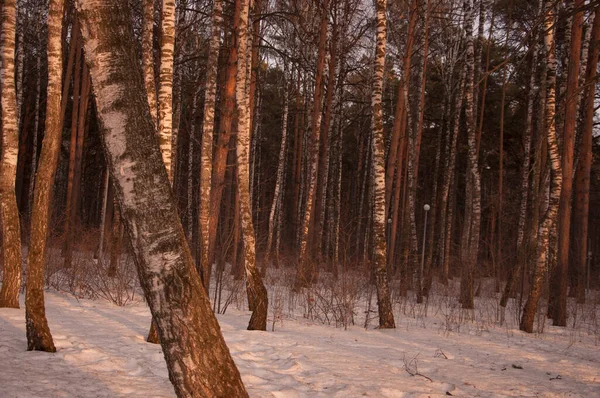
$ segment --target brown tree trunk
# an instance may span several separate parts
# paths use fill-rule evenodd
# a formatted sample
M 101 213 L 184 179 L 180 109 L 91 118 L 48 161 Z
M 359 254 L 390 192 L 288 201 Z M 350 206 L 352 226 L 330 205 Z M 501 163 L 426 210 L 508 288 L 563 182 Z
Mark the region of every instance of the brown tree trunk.
M 59 157 L 62 131 L 60 114 L 62 82 L 62 25 L 64 0 L 51 0 L 49 4 L 48 19 L 48 79 L 45 135 L 43 140 L 39 167 L 36 179 L 31 222 L 31 235 L 28 254 L 26 303 L 26 328 L 28 344 L 28 350 L 37 350 L 51 352 L 56 351 L 50 331 L 45 313 L 43 286 L 43 280 L 47 234 L 51 214 L 50 210 L 55 176 Z
M 18 159 L 18 136 L 17 103 L 15 85 L 15 57 L 16 17 L 17 13 L 16 0 L 5 0 L 2 9 L 2 21 L 0 41 L 1 61 L 1 79 L 2 131 L 2 151 L 0 159 L 0 213 L 2 224 L 2 239 L 4 271 L 2 285 L 0 292 L 0 307 L 19 308 L 19 293 L 21 285 L 22 260 L 19 212 L 17 206 L 15 188 L 17 163 Z
M 585 76 L 584 117 L 582 138 L 580 146 L 579 159 L 575 176 L 575 194 L 573 219 L 574 225 L 574 234 L 573 239 L 576 243 L 573 262 L 578 272 L 576 295 L 578 303 L 585 304 L 585 297 L 587 265 L 588 248 L 589 199 L 590 193 L 590 178 L 592 159 L 592 148 L 594 116 L 594 104 L 598 59 L 600 51 L 600 8 L 596 8 L 592 29 Z
M 131 24 L 131 14 L 127 3 L 115 0 L 107 1 L 82 0 L 78 2 L 86 53 L 86 61 L 90 64 L 98 110 L 100 132 L 116 190 L 116 194 L 130 240 L 141 284 L 157 326 L 171 381 L 178 396 L 201 397 L 218 396 L 243 397 L 247 395 L 238 371 L 226 346 L 210 304 L 195 269 L 171 191 L 168 175 L 162 162 L 144 89 L 141 68 L 135 61 L 135 41 Z
M 548 244 L 550 232 L 556 222 L 562 186 L 562 169 L 555 128 L 556 124 L 555 118 L 556 108 L 556 76 L 555 39 L 554 31 L 555 25 L 555 12 L 553 0 L 545 0 L 545 33 L 544 38 L 547 68 L 546 82 L 547 94 L 545 104 L 546 131 L 548 146 L 548 153 L 552 170 L 551 181 L 551 188 L 548 206 L 538 231 L 537 253 L 530 292 L 524 309 L 520 324 L 520 329 L 529 333 L 533 333 L 533 326 L 538 303 L 541 296 L 547 262 Z
M 555 292 L 557 299 L 552 316 L 554 326 L 566 326 L 567 318 L 567 301 L 569 258 L 571 210 L 571 200 L 573 189 L 573 162 L 575 130 L 577 119 L 578 86 L 580 66 L 580 58 L 583 18 L 583 12 L 580 8 L 584 5 L 584 0 L 572 0 L 577 11 L 572 19 L 570 51 L 568 69 L 568 78 L 566 92 L 562 155 L 562 166 L 563 176 L 559 210 L 558 229 L 558 268 L 557 272 L 559 276 L 557 286 L 559 290 Z

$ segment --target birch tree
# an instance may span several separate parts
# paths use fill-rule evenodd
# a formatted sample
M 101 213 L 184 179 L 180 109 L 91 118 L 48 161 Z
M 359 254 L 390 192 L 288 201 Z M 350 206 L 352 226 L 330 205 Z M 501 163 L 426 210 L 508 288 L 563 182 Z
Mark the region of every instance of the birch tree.
M 374 250 L 373 258 L 379 316 L 379 328 L 395 328 L 395 325 L 387 277 L 387 258 L 386 235 L 385 172 L 382 96 L 384 69 L 385 65 L 386 29 L 386 0 L 377 0 L 376 5 L 377 23 L 376 42 L 375 65 L 372 96 L 372 107 L 373 111 L 372 122 L 372 172 L 374 195 L 373 236 Z
M 562 185 L 562 169 L 556 134 L 556 123 L 555 119 L 556 109 L 556 70 L 555 45 L 555 13 L 554 2 L 550 0 L 545 0 L 544 23 L 545 30 L 544 39 L 547 69 L 546 78 L 546 87 L 547 91 L 545 105 L 546 139 L 552 174 L 548 207 L 542 219 L 538 232 L 536 256 L 530 292 L 523 311 L 520 324 L 520 329 L 529 333 L 533 333 L 533 326 L 538 303 L 541 296 L 548 258 L 548 244 L 550 231 L 555 225 L 557 218 Z
M 216 97 L 218 62 L 221 27 L 223 21 L 222 12 L 222 0 L 214 0 L 212 18 L 212 29 L 208 52 L 204 109 L 204 118 L 203 123 L 200 186 L 199 223 L 201 231 L 201 270 L 200 274 L 205 288 L 208 292 L 210 272 L 209 253 L 210 213 L 210 200 L 212 176 L 213 150 L 213 140 L 215 105 Z
M 194 266 L 169 185 L 168 174 L 161 160 L 161 153 L 157 143 L 143 83 L 142 72 L 136 61 L 136 47 L 128 3 L 115 0 L 80 0 L 77 4 L 82 27 L 87 62 L 91 71 L 99 117 L 99 129 L 123 218 L 129 237 L 140 281 L 157 326 L 171 381 L 178 396 L 202 397 L 217 396 L 248 397 L 236 367 L 226 346 L 218 324 Z
M 268 303 L 267 291 L 263 284 L 256 265 L 256 254 L 254 228 L 252 218 L 252 205 L 250 195 L 250 147 L 251 143 L 250 136 L 249 100 L 247 87 L 249 80 L 248 59 L 247 55 L 248 47 L 248 24 L 249 0 L 240 0 L 240 16 L 238 22 L 237 46 L 238 50 L 238 62 L 236 76 L 236 100 L 238 112 L 238 131 L 236 151 L 237 155 L 238 177 L 237 184 L 238 188 L 242 230 L 244 246 L 244 253 L 246 277 L 250 307 L 253 311 L 248 328 L 250 330 L 266 330 Z
M 0 307 L 19 308 L 19 293 L 21 285 L 22 260 L 21 253 L 21 239 L 19 213 L 17 206 L 15 187 L 19 145 L 18 132 L 17 100 L 15 86 L 15 55 L 16 21 L 17 9 L 16 0 L 5 0 L 2 9 L 2 23 L 0 35 L 1 67 L 0 75 L 1 79 L 2 131 L 2 151 L 0 159 L 0 213 L 2 224 L 2 235 L 4 274 L 0 294 Z
M 171 183 L 173 178 L 172 156 L 173 132 L 173 77 L 175 34 L 175 0 L 162 0 L 162 16 L 161 33 L 159 87 L 158 96 L 158 128 L 160 145 L 163 161 L 167 170 Z

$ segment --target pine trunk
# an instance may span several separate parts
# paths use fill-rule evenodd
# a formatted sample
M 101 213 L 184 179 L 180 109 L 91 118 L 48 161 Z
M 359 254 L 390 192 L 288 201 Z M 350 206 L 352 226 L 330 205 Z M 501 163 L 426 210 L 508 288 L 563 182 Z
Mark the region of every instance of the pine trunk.
M 585 304 L 585 297 L 588 249 L 588 233 L 591 165 L 592 161 L 592 149 L 594 114 L 595 83 L 597 72 L 598 59 L 600 51 L 600 9 L 596 8 L 595 12 L 588 55 L 585 77 L 585 95 L 583 99 L 584 111 L 584 117 L 582 137 L 579 154 L 579 159 L 575 177 L 574 230 L 574 239 L 577 243 L 573 261 L 578 276 L 576 297 L 578 303 Z
M 5 0 L 2 9 L 2 21 L 0 37 L 1 65 L 1 73 L 2 137 L 2 151 L 0 159 L 0 212 L 2 224 L 2 239 L 4 271 L 2 285 L 0 292 L 0 307 L 19 308 L 19 293 L 21 285 L 22 262 L 19 212 L 17 206 L 15 189 L 19 139 L 18 138 L 17 102 L 15 86 L 15 55 L 16 17 L 16 0 Z
M 583 14 L 582 8 L 584 0 L 572 0 L 576 11 L 572 19 L 571 39 L 566 92 L 562 155 L 562 186 L 560 200 L 558 224 L 558 267 L 557 274 L 559 278 L 557 285 L 559 289 L 558 292 L 554 292 L 557 296 L 556 306 L 554 307 L 553 320 L 554 326 L 566 326 L 567 318 L 567 300 L 570 240 L 571 216 L 571 202 L 573 190 L 573 162 L 575 135 L 575 129 L 577 120 L 578 84 L 579 80 Z
M 51 201 L 53 193 L 54 181 L 58 163 L 62 135 L 60 114 L 62 82 L 62 25 L 64 0 L 51 0 L 49 4 L 48 19 L 48 82 L 46 106 L 45 133 L 42 145 L 39 168 L 36 178 L 31 223 L 31 235 L 28 254 L 26 303 L 26 326 L 28 346 L 28 350 L 37 350 L 51 352 L 56 351 L 50 331 L 45 313 L 43 286 L 43 279 L 45 260 L 46 242 L 51 215 Z

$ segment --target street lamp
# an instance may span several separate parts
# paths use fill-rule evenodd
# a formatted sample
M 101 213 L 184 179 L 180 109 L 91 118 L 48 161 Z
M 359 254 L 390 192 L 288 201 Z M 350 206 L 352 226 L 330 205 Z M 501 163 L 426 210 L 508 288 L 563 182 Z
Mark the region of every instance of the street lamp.
M 419 275 L 419 287 L 420 291 L 422 291 L 423 283 L 423 274 L 424 270 L 425 252 L 426 241 L 427 223 L 427 218 L 428 212 L 431 208 L 429 204 L 424 204 L 423 208 L 425 212 L 424 225 L 423 239 L 422 250 L 422 257 Z

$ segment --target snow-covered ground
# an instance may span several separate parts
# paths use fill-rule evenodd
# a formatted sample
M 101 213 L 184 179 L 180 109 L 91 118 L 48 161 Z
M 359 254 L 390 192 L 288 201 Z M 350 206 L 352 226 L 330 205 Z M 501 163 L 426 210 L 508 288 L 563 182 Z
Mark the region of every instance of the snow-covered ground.
M 474 322 L 462 319 L 459 311 L 453 312 L 446 306 L 430 304 L 427 317 L 417 315 L 415 307 L 406 306 L 397 313 L 397 330 L 380 330 L 353 325 L 346 330 L 296 316 L 278 314 L 274 330 L 265 332 L 246 331 L 249 312 L 230 307 L 225 315 L 218 316 L 225 338 L 249 392 L 252 397 L 433 397 L 437 396 L 600 397 L 600 342 L 596 333 L 546 326 L 543 334 L 524 334 L 513 327 L 483 322 L 481 312 Z M 150 320 L 149 311 L 142 301 L 120 307 L 103 300 L 76 299 L 71 295 L 48 290 L 46 294 L 47 315 L 58 352 L 54 354 L 26 351 L 24 310 L 0 309 L 0 397 L 174 397 L 160 347 L 144 342 Z

